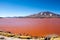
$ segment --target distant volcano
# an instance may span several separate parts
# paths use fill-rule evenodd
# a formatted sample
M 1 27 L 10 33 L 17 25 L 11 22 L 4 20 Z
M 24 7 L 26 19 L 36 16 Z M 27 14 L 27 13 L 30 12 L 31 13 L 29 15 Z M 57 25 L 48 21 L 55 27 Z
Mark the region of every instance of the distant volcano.
M 17 17 L 18 16 L 10 17 L 5 17 L 8 18 L 60 18 L 60 15 L 52 12 L 47 11 L 45 12 L 40 12 L 32 15 L 21 17 L 23 16 L 19 16 Z M 0 17 L 0 18 L 4 18 L 2 17 Z
M 38 18 L 56 18 L 54 17 L 59 18 L 60 18 L 60 15 L 58 14 L 56 14 L 52 12 L 46 11 L 48 12 L 42 12 L 35 14 L 34 14 L 26 17 Z

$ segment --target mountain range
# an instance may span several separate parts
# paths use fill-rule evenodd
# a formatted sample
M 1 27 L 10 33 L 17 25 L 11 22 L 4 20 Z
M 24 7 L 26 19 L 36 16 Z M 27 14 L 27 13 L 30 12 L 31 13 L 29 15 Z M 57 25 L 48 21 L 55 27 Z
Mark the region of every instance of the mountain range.
M 13 17 L 5 17 L 8 18 L 60 18 L 60 15 L 52 12 L 46 11 L 45 12 L 41 12 L 31 15 L 23 17 L 21 16 L 15 17 L 17 16 Z M 4 18 L 2 17 L 0 17 L 0 18 Z
M 25 17 L 27 17 L 38 18 L 60 18 L 60 15 L 58 14 L 56 14 L 52 12 L 46 11 L 48 12 L 39 12 L 39 13 L 28 16 Z

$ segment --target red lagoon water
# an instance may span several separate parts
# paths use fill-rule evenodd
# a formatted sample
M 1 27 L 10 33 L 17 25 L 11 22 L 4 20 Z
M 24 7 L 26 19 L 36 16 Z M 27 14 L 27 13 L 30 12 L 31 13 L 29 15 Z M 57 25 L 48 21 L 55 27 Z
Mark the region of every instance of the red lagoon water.
M 44 36 L 50 34 L 56 34 L 60 35 L 60 18 L 46 18 L 42 19 L 38 18 L 1 18 L 0 21 L 0 30 L 7 31 L 9 31 L 16 34 L 23 33 L 29 34 L 33 36 Z

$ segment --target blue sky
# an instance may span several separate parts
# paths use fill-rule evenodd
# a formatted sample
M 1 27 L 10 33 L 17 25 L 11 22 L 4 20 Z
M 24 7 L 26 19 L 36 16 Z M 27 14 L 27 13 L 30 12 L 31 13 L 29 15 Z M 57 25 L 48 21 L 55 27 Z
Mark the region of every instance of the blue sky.
M 38 13 L 42 11 L 50 11 L 55 13 L 60 14 L 60 0 L 0 0 L 0 17 L 6 17 L 11 16 L 9 17 L 18 16 L 25 16 Z

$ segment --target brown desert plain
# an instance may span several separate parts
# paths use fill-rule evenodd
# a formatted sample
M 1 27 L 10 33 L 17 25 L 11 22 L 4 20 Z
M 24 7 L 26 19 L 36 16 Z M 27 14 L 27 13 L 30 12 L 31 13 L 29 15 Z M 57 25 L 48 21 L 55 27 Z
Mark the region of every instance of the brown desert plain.
M 23 34 L 24 33 L 28 34 L 32 36 L 45 36 L 51 34 L 55 34 L 60 35 L 60 18 L 0 18 L 0 30 L 5 31 L 9 31 L 15 34 L 19 34 L 19 33 Z

